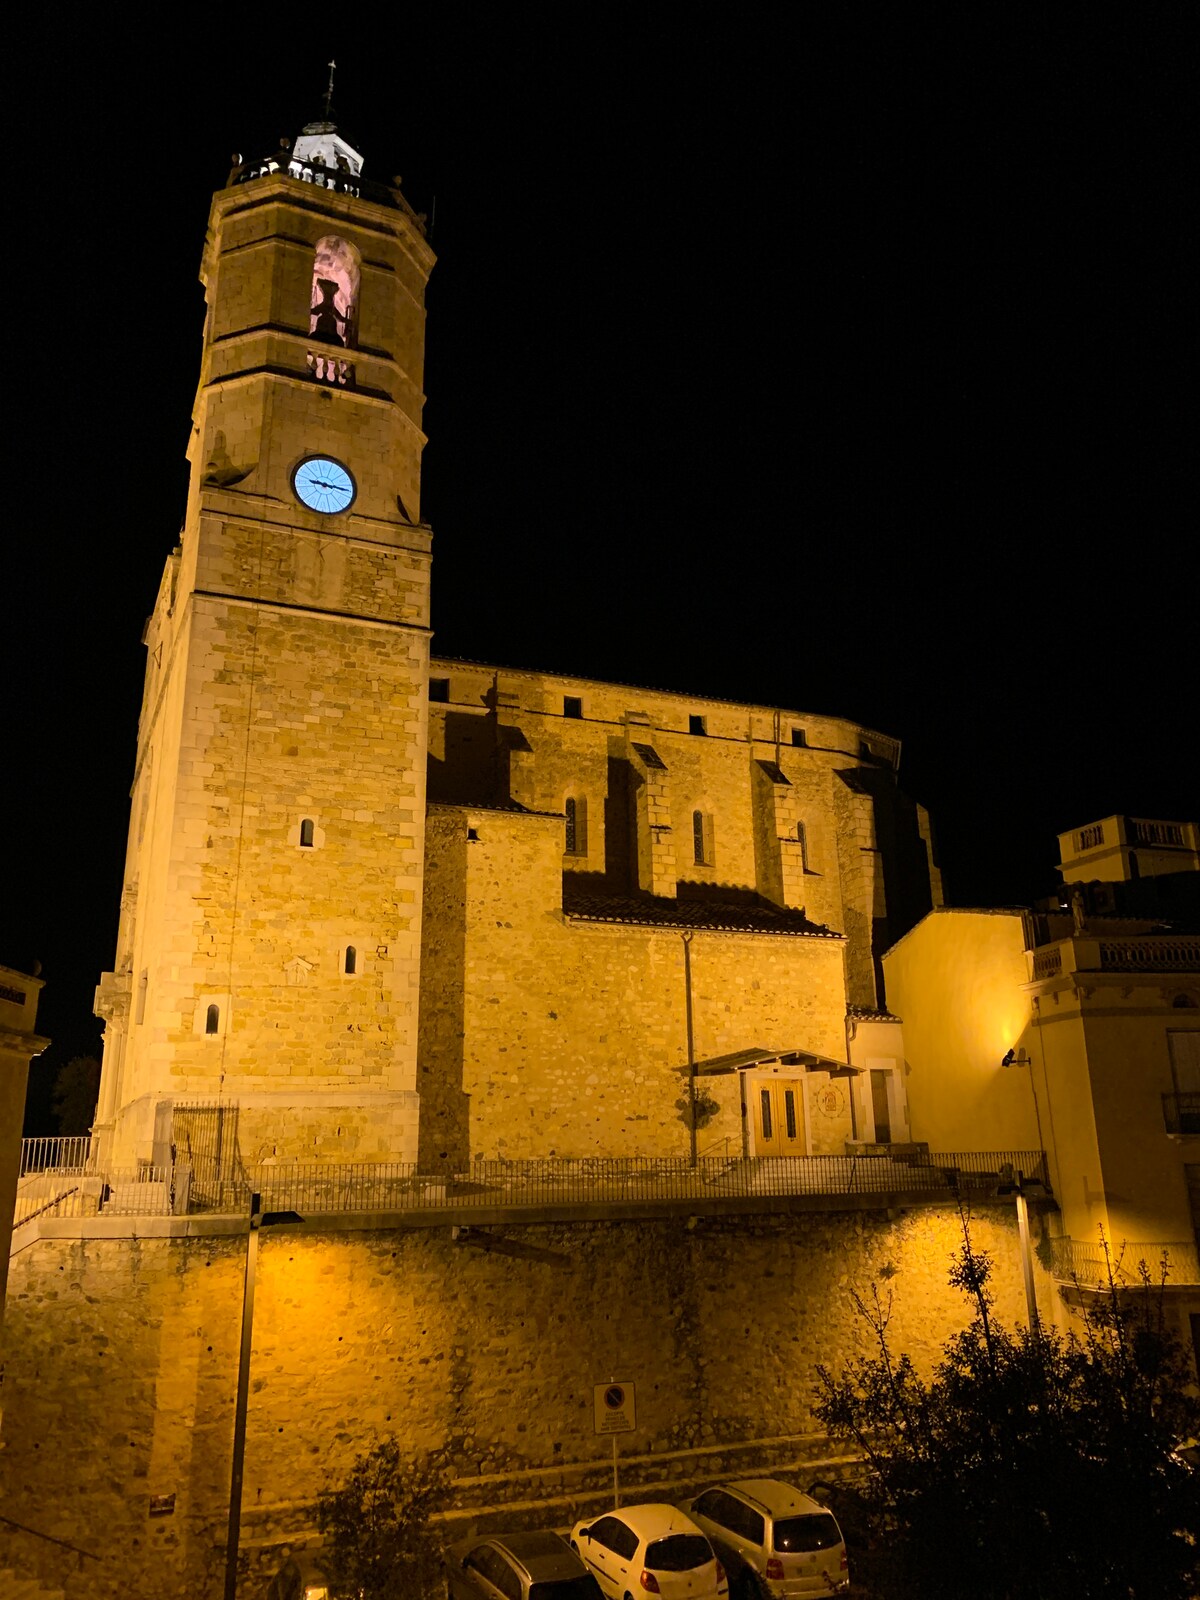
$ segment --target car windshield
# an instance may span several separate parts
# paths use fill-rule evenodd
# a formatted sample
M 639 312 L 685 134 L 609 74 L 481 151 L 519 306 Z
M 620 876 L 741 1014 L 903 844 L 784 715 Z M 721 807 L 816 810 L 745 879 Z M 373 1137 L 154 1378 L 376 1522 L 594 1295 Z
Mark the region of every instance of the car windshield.
M 689 1571 L 711 1562 L 714 1558 L 709 1542 L 700 1535 L 677 1534 L 665 1537 L 650 1544 L 645 1557 L 646 1567 L 652 1571 L 673 1572 Z
M 795 1553 L 819 1551 L 841 1543 L 841 1535 L 835 1520 L 830 1514 L 815 1514 L 776 1520 L 774 1526 L 774 1548 L 776 1552 Z
M 596 1579 L 590 1574 L 567 1578 L 534 1583 L 529 1590 L 529 1600 L 604 1600 Z

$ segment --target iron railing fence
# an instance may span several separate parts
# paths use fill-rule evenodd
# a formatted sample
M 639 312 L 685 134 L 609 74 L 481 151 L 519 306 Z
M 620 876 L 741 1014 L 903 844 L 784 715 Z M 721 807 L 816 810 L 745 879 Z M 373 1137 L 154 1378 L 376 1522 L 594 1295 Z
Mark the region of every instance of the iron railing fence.
M 1111 1270 L 1112 1282 L 1120 1287 L 1138 1286 L 1143 1280 L 1143 1262 L 1151 1284 L 1157 1286 L 1166 1274 L 1166 1283 L 1174 1285 L 1200 1285 L 1200 1254 L 1195 1241 L 1123 1241 L 1106 1245 L 1067 1238 L 1049 1240 L 1052 1273 L 1063 1282 L 1076 1282 L 1085 1287 L 1107 1287 Z
M 293 1163 L 252 1166 L 223 1184 L 214 1211 L 244 1211 L 252 1191 L 261 1194 L 263 1210 L 294 1210 L 305 1216 L 312 1213 L 544 1207 L 550 1206 L 901 1193 L 989 1194 L 1013 1179 L 1017 1170 L 1044 1177 L 1044 1156 L 1037 1151 L 904 1158 L 834 1156 L 733 1159 L 703 1156 L 693 1165 L 687 1157 L 547 1158 L 524 1160 L 477 1160 L 468 1172 L 435 1178 L 410 1164 Z
M 85 1135 L 26 1138 L 22 1140 L 19 1170 L 19 1178 L 49 1170 L 61 1173 L 66 1172 L 82 1173 L 87 1171 L 93 1158 L 91 1136 Z
M 687 1157 L 604 1157 L 476 1160 L 467 1172 L 434 1176 L 409 1163 L 306 1163 L 232 1164 L 225 1175 L 217 1175 L 211 1160 L 175 1162 L 171 1167 L 84 1172 L 44 1170 L 24 1181 L 18 1192 L 17 1222 L 47 1211 L 59 1216 L 122 1215 L 236 1214 L 246 1210 L 251 1192 L 259 1192 L 264 1210 L 310 1214 L 507 1209 L 682 1201 L 755 1200 L 792 1196 L 928 1195 L 951 1197 L 993 1196 L 1021 1175 L 1048 1183 L 1044 1154 L 1036 1150 L 797 1157 L 700 1157 L 694 1165 Z
M 19 1180 L 14 1215 L 14 1228 L 40 1216 L 79 1217 L 106 1215 L 164 1216 L 186 1214 L 190 1207 L 190 1169 L 181 1162 L 172 1167 L 143 1166 L 127 1169 L 106 1169 L 102 1172 L 43 1170 Z

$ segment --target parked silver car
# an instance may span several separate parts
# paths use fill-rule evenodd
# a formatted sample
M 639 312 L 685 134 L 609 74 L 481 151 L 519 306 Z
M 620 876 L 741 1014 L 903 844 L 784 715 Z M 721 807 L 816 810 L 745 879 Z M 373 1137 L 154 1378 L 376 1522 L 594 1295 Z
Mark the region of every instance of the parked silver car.
M 594 1576 L 558 1535 L 548 1532 L 518 1532 L 461 1540 L 446 1551 L 445 1560 L 451 1600 L 604 1600 Z
M 844 1593 L 850 1585 L 843 1533 L 831 1512 L 807 1494 L 774 1479 L 749 1479 L 712 1487 L 682 1507 L 706 1534 L 729 1573 L 731 1600 L 787 1600 Z

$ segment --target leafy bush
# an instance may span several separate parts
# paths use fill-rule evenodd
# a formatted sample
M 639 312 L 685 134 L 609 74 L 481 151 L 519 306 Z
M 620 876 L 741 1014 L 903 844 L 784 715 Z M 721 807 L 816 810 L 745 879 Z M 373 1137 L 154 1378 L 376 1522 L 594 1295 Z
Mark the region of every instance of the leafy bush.
M 447 1481 L 438 1455 L 413 1458 L 402 1455 L 398 1440 L 389 1436 L 357 1459 L 344 1485 L 321 1494 L 317 1509 L 318 1524 L 325 1539 L 322 1567 L 335 1600 L 408 1600 L 444 1592 L 440 1544 L 429 1528 L 430 1517 L 444 1498 Z
M 920 1379 L 908 1355 L 895 1356 L 888 1343 L 891 1291 L 855 1301 L 874 1333 L 878 1353 L 854 1362 L 837 1378 L 822 1366 L 817 1414 L 834 1435 L 857 1443 L 868 1466 L 859 1490 L 869 1544 L 855 1571 L 877 1600 L 1107 1600 L 1193 1600 L 1198 1593 L 1197 1538 L 1200 1533 L 1200 1477 L 1175 1454 L 1175 1445 L 1200 1427 L 1194 1384 L 1182 1351 L 1164 1326 L 1162 1285 L 1154 1286 L 1144 1266 L 1139 1291 L 1119 1290 L 1113 1281 L 1084 1312 L 1080 1335 L 1003 1328 L 993 1320 L 989 1256 L 973 1248 L 964 1218 L 964 1248 L 954 1256 L 949 1280 L 975 1303 L 970 1326 L 950 1340 L 931 1381 Z

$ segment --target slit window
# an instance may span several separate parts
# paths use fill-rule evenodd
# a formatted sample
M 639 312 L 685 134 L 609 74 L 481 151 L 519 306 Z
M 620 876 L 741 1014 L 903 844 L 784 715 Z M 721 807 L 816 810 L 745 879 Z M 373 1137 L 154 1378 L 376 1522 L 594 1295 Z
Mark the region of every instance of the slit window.
M 587 809 L 586 800 L 572 796 L 564 800 L 565 831 L 564 840 L 564 851 L 566 855 L 583 857 L 587 855 Z
M 314 821 L 310 818 L 303 818 L 300 825 L 299 843 L 301 848 L 314 848 Z
M 205 1021 L 205 1036 L 213 1036 L 218 1034 L 220 1022 L 220 1012 L 219 1007 L 216 1003 L 207 1005 Z
M 805 822 L 796 823 L 796 835 L 798 842 L 802 870 L 806 872 L 810 871 L 808 842 Z
M 693 735 L 705 736 L 707 732 L 706 723 L 706 719 L 703 715 L 691 714 L 689 717 L 689 733 Z
M 429 682 L 429 701 L 435 703 L 448 703 L 450 699 L 450 680 L 446 678 L 432 678 Z
M 695 810 L 692 814 L 693 846 L 693 858 L 696 865 L 714 865 L 714 841 L 712 816 L 701 810 Z
M 349 945 L 345 948 L 344 963 L 344 972 L 348 975 L 355 975 L 357 966 L 357 952 L 355 946 Z
M 581 697 L 573 696 L 564 696 L 563 705 L 563 716 L 568 718 L 581 719 L 583 714 Z

